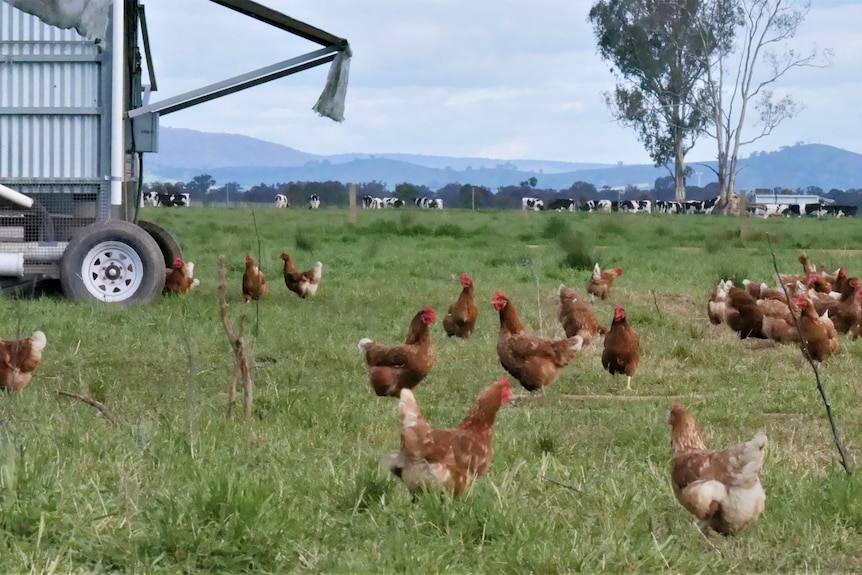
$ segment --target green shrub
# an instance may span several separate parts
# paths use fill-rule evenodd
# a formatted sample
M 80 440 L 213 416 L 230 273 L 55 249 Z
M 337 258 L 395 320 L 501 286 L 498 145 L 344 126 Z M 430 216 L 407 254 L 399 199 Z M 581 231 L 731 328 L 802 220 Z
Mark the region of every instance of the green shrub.
M 592 268 L 596 260 L 596 257 L 587 241 L 586 237 L 582 232 L 570 232 L 557 236 L 557 244 L 563 253 L 562 265 L 569 268 L 580 270 L 587 270 Z
M 302 228 L 297 228 L 295 235 L 295 244 L 297 249 L 308 252 L 312 252 L 316 249 L 318 242 L 316 238 L 311 235 L 308 231 Z

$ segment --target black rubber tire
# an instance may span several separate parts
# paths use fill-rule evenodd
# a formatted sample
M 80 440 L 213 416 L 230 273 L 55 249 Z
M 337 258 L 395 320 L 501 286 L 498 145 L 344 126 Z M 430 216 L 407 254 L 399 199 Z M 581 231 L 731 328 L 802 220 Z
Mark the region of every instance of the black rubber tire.
M 106 221 L 94 223 L 78 231 L 69 243 L 60 262 L 60 280 L 65 296 L 77 302 L 99 302 L 119 307 L 150 303 L 162 294 L 166 275 L 162 252 L 156 242 L 142 227 L 124 221 Z M 106 261 L 118 254 L 125 256 L 120 265 L 111 265 L 112 271 L 102 278 L 98 269 L 102 262 L 102 257 Z M 124 285 L 122 276 L 111 288 L 112 274 L 126 274 L 134 280 Z M 136 265 L 135 258 L 139 258 L 141 265 Z
M 174 260 L 178 257 L 183 258 L 182 250 L 176 237 L 170 231 L 158 224 L 144 220 L 138 220 L 137 225 L 146 231 L 156 242 L 163 255 L 166 269 L 172 268 Z

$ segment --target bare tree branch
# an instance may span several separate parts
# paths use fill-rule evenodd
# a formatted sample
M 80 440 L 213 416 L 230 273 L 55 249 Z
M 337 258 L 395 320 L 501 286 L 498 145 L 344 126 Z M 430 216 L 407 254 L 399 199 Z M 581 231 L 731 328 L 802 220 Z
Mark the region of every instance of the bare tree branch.
M 243 335 L 245 315 L 241 314 L 237 323 L 237 329 L 234 330 L 229 317 L 226 299 L 226 277 L 225 258 L 222 254 L 219 259 L 219 273 L 217 287 L 217 296 L 219 303 L 222 323 L 235 357 L 235 363 L 229 391 L 228 417 L 233 416 L 233 408 L 237 398 L 237 381 L 242 377 L 244 388 L 244 416 L 246 420 L 251 419 L 253 404 L 253 386 L 246 354 L 247 343 Z

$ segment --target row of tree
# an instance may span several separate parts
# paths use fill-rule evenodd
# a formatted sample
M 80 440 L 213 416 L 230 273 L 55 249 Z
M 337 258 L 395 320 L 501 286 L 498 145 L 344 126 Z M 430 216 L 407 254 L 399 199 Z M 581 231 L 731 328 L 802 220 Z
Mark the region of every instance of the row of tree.
M 486 187 L 467 184 L 451 183 L 433 192 L 428 187 L 406 183 L 399 184 L 390 191 L 385 184 L 374 181 L 356 185 L 358 202 L 365 195 L 376 197 L 396 197 L 410 204 L 416 197 L 440 198 L 446 207 L 473 209 L 520 209 L 522 197 L 538 197 L 547 203 L 556 198 L 573 199 L 580 203 L 588 200 L 607 199 L 615 200 L 636 199 L 675 200 L 675 180 L 673 176 L 657 178 L 651 190 L 644 190 L 631 186 L 621 189 L 596 188 L 592 183 L 576 181 L 568 188 L 559 190 L 535 188 L 537 182 L 528 180 L 517 185 L 503 186 L 494 191 Z M 203 174 L 186 183 L 172 183 L 156 182 L 144 184 L 144 192 L 189 193 L 193 201 L 205 205 L 216 205 L 234 202 L 272 204 L 277 193 L 285 195 L 291 206 L 298 207 L 306 205 L 312 193 L 318 195 L 324 206 L 345 207 L 349 204 L 349 185 L 337 181 L 317 182 L 293 182 L 270 185 L 263 183 L 245 189 L 233 181 L 217 188 L 211 176 Z M 814 185 L 803 189 L 792 190 L 781 188 L 770 190 L 780 194 L 800 194 L 815 195 L 834 200 L 837 204 L 862 206 L 862 190 L 824 190 Z M 711 199 L 719 195 L 719 183 L 713 182 L 703 187 L 687 186 L 687 198 L 693 200 Z M 748 199 L 753 201 L 753 192 Z
M 615 90 L 604 95 L 615 120 L 634 129 L 656 166 L 665 166 L 674 177 L 675 200 L 686 200 L 686 155 L 701 136 L 715 139 L 717 164 L 715 171 L 722 206 L 734 188 L 740 148 L 770 134 L 782 121 L 794 117 L 803 107 L 791 95 L 775 93 L 774 85 L 794 68 L 825 66 L 832 53 L 828 50 L 798 51 L 788 46 L 808 14 L 811 3 L 807 0 L 795 5 L 792 0 L 600 0 L 594 3 L 589 13 L 599 52 L 617 79 Z M 743 134 L 754 118 L 754 131 Z

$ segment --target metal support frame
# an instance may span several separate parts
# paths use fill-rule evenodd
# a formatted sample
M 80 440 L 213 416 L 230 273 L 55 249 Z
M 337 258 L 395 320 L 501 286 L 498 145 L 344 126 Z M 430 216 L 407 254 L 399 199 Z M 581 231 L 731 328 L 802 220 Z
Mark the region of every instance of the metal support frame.
M 133 118 L 150 113 L 156 113 L 164 115 L 201 103 L 301 71 L 332 61 L 339 49 L 335 47 L 319 49 L 315 51 L 268 66 L 193 90 L 129 111 L 128 117 Z
M 128 111 L 127 116 L 131 119 L 146 115 L 156 114 L 161 116 L 227 95 L 333 61 L 337 53 L 349 49 L 347 40 L 336 36 L 251 0 L 209 0 L 212 2 L 324 46 L 320 49 L 239 75 L 224 80 Z M 145 17 L 141 6 L 140 16 L 143 30 L 145 56 L 150 76 L 150 91 L 156 91 L 155 77 L 153 73 Z M 152 125 L 151 120 L 146 119 L 147 125 Z

